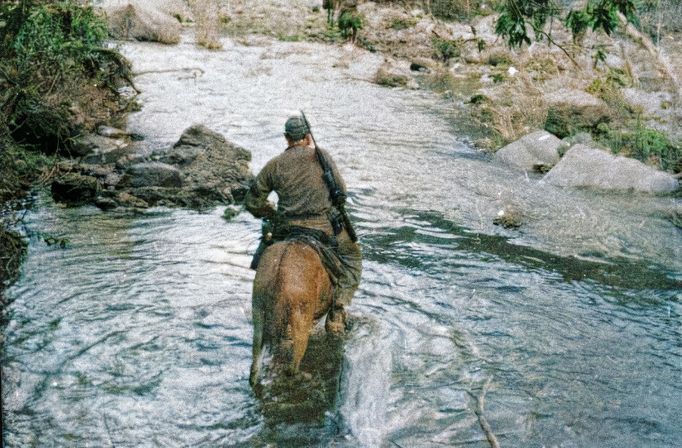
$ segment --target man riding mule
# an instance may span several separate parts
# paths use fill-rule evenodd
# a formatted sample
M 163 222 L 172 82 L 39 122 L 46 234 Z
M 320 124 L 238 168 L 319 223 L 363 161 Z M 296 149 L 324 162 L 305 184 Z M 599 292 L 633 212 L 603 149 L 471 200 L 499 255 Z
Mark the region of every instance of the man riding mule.
M 276 312 L 277 304 L 267 303 L 277 297 L 262 298 L 270 294 L 265 288 L 276 289 L 289 288 L 287 294 L 295 294 L 293 286 L 280 284 L 270 277 L 290 278 L 290 282 L 316 282 L 316 285 L 297 285 L 299 292 L 314 286 L 323 288 L 315 291 L 317 304 L 307 308 L 310 319 L 322 317 L 317 315 L 328 309 L 325 327 L 328 333 L 344 333 L 346 321 L 345 307 L 349 305 L 359 284 L 361 272 L 361 253 L 344 207 L 346 189 L 345 184 L 335 164 L 327 152 L 316 145 L 304 116 L 294 116 L 286 121 L 284 134 L 288 144 L 284 152 L 269 161 L 257 176 L 245 199 L 245 208 L 256 217 L 266 219 L 272 227 L 266 231 L 251 268 L 258 268 L 254 285 L 254 355 L 260 354 L 257 330 L 270 331 L 256 326 L 274 324 L 255 320 L 268 318 L 266 311 Z M 294 339 L 294 370 L 298 367 L 302 354 Z M 325 268 L 323 280 L 314 276 L 315 267 L 310 264 L 316 262 Z M 290 314 L 309 306 L 298 303 L 299 298 L 287 297 L 298 310 L 284 310 Z M 274 242 L 285 241 L 296 241 L 299 246 L 286 248 Z M 276 207 L 267 199 L 272 190 L 278 194 L 278 203 Z M 320 307 L 318 302 L 323 302 L 327 293 L 331 296 L 328 307 Z M 307 346 L 307 335 L 283 335 L 284 339 L 305 337 Z M 297 263 L 293 254 L 297 254 L 302 259 Z M 280 271 L 275 270 L 278 262 Z M 328 283 L 329 292 L 324 290 Z M 275 315 L 273 319 L 282 318 Z

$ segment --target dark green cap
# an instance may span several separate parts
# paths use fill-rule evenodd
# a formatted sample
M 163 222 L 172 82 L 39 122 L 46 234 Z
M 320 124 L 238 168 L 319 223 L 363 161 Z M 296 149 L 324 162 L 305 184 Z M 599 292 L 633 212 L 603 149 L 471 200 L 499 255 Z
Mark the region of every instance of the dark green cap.
M 289 137 L 291 140 L 296 141 L 303 139 L 309 132 L 308 127 L 302 117 L 298 116 L 292 116 L 286 121 L 285 126 L 285 135 Z

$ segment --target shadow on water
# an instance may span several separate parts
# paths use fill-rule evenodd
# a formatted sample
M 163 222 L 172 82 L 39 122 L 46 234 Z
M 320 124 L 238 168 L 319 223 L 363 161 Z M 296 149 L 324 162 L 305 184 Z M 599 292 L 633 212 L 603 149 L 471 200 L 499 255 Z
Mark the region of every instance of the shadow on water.
M 270 379 L 264 382 L 257 391 L 261 410 L 264 420 L 264 426 L 260 434 L 250 441 L 248 446 L 265 446 L 274 442 L 279 446 L 307 446 L 323 444 L 333 439 L 339 431 L 338 424 L 333 414 L 337 404 L 343 361 L 343 339 L 326 335 L 323 330 L 314 332 L 311 336 L 307 350 L 301 365 L 302 374 L 293 376 L 279 375 L 273 378 L 272 372 L 265 372 Z
M 406 217 L 404 225 L 383 229 L 381 233 L 364 235 L 364 255 L 366 259 L 384 263 L 398 263 L 403 266 L 428 272 L 435 267 L 430 264 L 444 261 L 414 253 L 415 248 L 422 245 L 430 247 L 443 247 L 454 252 L 450 256 L 460 254 L 463 258 L 494 256 L 505 262 L 521 266 L 531 270 L 543 269 L 557 273 L 567 282 L 589 280 L 613 287 L 640 290 L 653 288 L 658 290 L 679 291 L 682 287 L 682 281 L 678 279 L 664 266 L 621 258 L 600 259 L 599 254 L 587 255 L 583 258 L 572 256 L 559 256 L 530 247 L 512 243 L 507 237 L 473 232 L 452 222 L 433 212 L 417 212 L 413 210 L 398 210 L 399 215 Z

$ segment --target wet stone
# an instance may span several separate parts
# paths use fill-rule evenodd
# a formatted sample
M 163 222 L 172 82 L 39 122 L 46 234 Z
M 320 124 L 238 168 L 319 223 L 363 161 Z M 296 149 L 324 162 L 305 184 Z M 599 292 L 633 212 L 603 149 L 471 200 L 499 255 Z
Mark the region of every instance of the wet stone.
M 180 171 L 176 167 L 160 162 L 151 162 L 147 163 L 142 163 L 130 166 L 119 183 L 120 186 L 139 188 L 140 187 L 171 187 L 179 188 L 182 184 L 182 179 Z
M 52 182 L 51 191 L 53 197 L 56 201 L 71 204 L 80 204 L 92 201 L 96 197 L 100 187 L 99 183 L 95 177 L 82 175 L 77 173 L 68 173 L 58 177 Z

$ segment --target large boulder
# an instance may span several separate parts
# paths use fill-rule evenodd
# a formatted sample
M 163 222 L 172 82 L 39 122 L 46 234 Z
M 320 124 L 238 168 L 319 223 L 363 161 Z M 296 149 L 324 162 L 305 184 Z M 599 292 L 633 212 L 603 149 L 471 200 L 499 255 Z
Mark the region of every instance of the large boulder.
M 160 9 L 155 8 L 144 2 L 132 1 L 123 4 L 107 7 L 106 11 L 108 26 L 111 35 L 117 39 L 148 41 L 158 42 L 166 44 L 174 44 L 179 42 L 182 26 L 178 20 Z
M 211 200 L 222 198 L 221 202 L 231 203 L 242 199 L 253 177 L 250 168 L 251 155 L 249 151 L 237 145 L 227 141 L 222 135 L 209 129 L 202 125 L 194 125 L 184 131 L 178 142 L 167 153 L 154 155 L 160 161 L 178 166 L 183 174 L 183 190 L 192 191 Z
M 120 181 L 118 185 L 122 187 L 131 187 L 135 188 L 150 187 L 178 188 L 182 186 L 182 176 L 179 169 L 171 165 L 159 162 L 149 162 L 147 163 L 141 163 L 130 166 Z
M 517 168 L 528 171 L 539 171 L 544 172 L 548 170 L 558 162 L 560 157 L 558 150 L 562 145 L 562 141 L 555 136 L 545 131 L 536 131 L 502 148 L 496 152 L 494 158 L 498 161 Z
M 179 206 L 195 208 L 204 208 L 219 204 L 231 204 L 242 201 L 253 178 L 249 165 L 251 158 L 250 152 L 228 141 L 220 134 L 202 125 L 194 125 L 184 131 L 177 143 L 171 148 L 153 153 L 151 162 L 135 163 L 130 166 L 116 186 L 117 190 L 128 193 L 129 197 L 139 199 L 149 205 Z
M 667 173 L 657 170 L 634 159 L 614 155 L 606 151 L 579 144 L 572 147 L 555 167 L 544 176 L 543 181 L 553 185 L 564 187 L 587 187 L 611 190 L 634 191 L 655 194 L 663 194 L 673 192 L 679 188 L 679 182 L 675 177 Z

